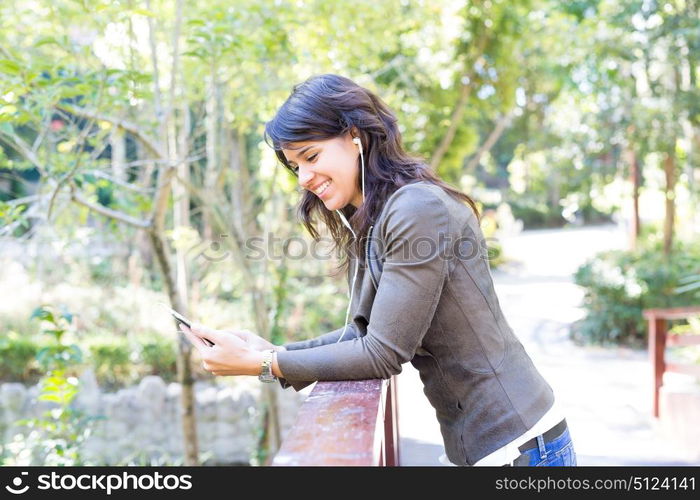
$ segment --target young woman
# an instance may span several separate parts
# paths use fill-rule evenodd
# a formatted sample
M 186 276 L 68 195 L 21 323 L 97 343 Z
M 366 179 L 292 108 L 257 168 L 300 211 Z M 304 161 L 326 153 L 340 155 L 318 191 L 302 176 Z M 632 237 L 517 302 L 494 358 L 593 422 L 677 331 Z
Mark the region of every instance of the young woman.
M 566 422 L 549 385 L 539 373 L 505 319 L 495 293 L 477 209 L 472 199 L 439 179 L 422 160 L 405 154 L 395 116 L 377 95 L 342 76 L 327 74 L 316 76 L 294 87 L 293 92 L 266 126 L 265 134 L 282 164 L 295 175 L 304 191 L 299 207 L 300 218 L 314 238 L 319 238 L 313 222 L 320 218 L 346 257 L 341 266 L 347 271 L 350 299 L 344 326 L 310 340 L 275 346 L 249 331 L 216 331 L 197 324 L 185 333 L 201 353 L 205 368 L 217 375 L 257 375 L 265 382 L 278 380 L 282 387 L 303 388 L 316 381 L 387 378 L 402 371 L 402 364 L 410 361 L 419 371 L 426 396 L 435 409 L 449 460 L 456 465 L 518 465 L 531 466 L 576 465 L 576 457 Z

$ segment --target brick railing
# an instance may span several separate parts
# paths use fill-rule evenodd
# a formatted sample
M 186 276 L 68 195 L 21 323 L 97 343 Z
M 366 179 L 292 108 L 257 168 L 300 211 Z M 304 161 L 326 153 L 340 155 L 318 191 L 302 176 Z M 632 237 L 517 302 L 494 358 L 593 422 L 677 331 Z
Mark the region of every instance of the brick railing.
M 307 465 L 348 466 L 395 466 L 399 464 L 396 377 L 385 380 L 378 379 L 354 381 L 318 382 L 300 408 L 295 424 L 289 432 L 272 462 L 273 466 Z
M 665 347 L 670 346 L 683 346 L 700 345 L 700 331 L 692 334 L 676 335 L 668 335 L 668 320 L 679 319 L 686 319 L 696 315 L 700 315 L 700 307 L 679 307 L 681 308 L 647 309 L 643 311 L 643 315 L 648 321 L 648 340 L 650 361 L 652 366 L 653 384 L 653 417 L 659 417 L 659 391 L 663 384 L 663 373 L 668 372 L 682 373 L 700 377 L 700 366 L 691 364 L 666 363 L 665 358 Z

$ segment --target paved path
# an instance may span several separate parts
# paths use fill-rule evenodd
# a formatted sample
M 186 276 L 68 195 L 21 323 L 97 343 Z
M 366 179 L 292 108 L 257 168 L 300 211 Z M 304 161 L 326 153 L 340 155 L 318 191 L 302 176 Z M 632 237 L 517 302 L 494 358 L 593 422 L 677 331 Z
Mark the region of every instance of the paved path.
M 580 305 L 582 297 L 582 290 L 572 282 L 572 272 L 589 257 L 606 248 L 625 248 L 625 236 L 615 225 L 579 228 L 525 231 L 515 236 L 500 238 L 506 255 L 513 260 L 506 266 L 493 272 L 497 294 L 507 320 L 564 407 L 580 465 L 674 465 L 697 464 L 698 458 L 685 455 L 664 439 L 661 431 L 650 415 L 650 371 L 646 352 L 627 349 L 608 349 L 575 346 L 568 338 L 568 326 L 583 315 Z M 442 465 L 439 459 L 444 450 L 434 411 L 425 398 L 417 371 L 407 363 L 398 379 L 401 444 L 401 461 L 403 465 Z

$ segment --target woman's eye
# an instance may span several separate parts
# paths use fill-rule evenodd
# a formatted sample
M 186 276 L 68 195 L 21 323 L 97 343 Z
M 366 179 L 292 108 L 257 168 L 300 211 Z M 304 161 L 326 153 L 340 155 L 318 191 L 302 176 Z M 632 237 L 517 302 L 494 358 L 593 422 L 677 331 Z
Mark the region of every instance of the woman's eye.
M 299 168 L 299 166 L 297 165 L 290 165 L 290 167 L 292 171 L 294 174 L 298 174 Z M 307 162 L 311 162 L 311 161 L 315 160 L 318 155 L 318 153 L 312 155 L 306 159 Z

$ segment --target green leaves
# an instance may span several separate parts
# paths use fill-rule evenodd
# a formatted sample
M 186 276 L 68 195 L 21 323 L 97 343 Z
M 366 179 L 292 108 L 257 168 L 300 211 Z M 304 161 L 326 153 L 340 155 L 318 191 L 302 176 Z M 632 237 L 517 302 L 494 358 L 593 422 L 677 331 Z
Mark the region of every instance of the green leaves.
M 0 73 L 4 73 L 10 75 L 21 75 L 21 66 L 16 62 L 11 60 L 5 59 L 0 59 Z
M 56 36 L 40 36 L 33 44 L 34 47 L 39 47 L 47 45 L 55 45 L 61 48 L 65 48 L 67 43 L 66 37 L 62 37 L 60 41 Z
M 35 309 L 31 314 L 30 319 L 38 319 L 42 321 L 41 327 L 43 333 L 53 336 L 59 345 L 62 337 L 70 327 L 73 319 L 73 314 L 67 311 L 64 307 L 58 308 L 46 304 Z
M 159 18 L 157 14 L 149 10 L 142 8 L 133 8 L 131 12 L 135 14 L 139 15 L 156 19 Z
M 9 136 L 14 134 L 14 128 L 12 124 L 8 122 L 0 122 L 0 133 L 3 133 Z
M 63 335 L 72 322 L 73 315 L 64 308 L 45 305 L 34 309 L 31 318 L 42 321 L 42 332 L 52 337 L 54 342 L 39 349 L 36 358 L 45 375 L 40 379 L 38 400 L 48 404 L 48 408 L 40 417 L 20 420 L 14 423 L 19 434 L 15 435 L 12 449 L 17 448 L 11 460 L 19 461 L 30 451 L 32 464 L 51 465 L 80 465 L 84 462 L 81 453 L 81 445 L 91 433 L 91 424 L 95 417 L 87 415 L 81 410 L 71 407 L 79 391 L 79 381 L 74 374 L 78 366 L 83 362 L 81 349 L 75 344 L 66 344 L 62 342 Z M 37 347 L 32 344 L 29 348 Z

